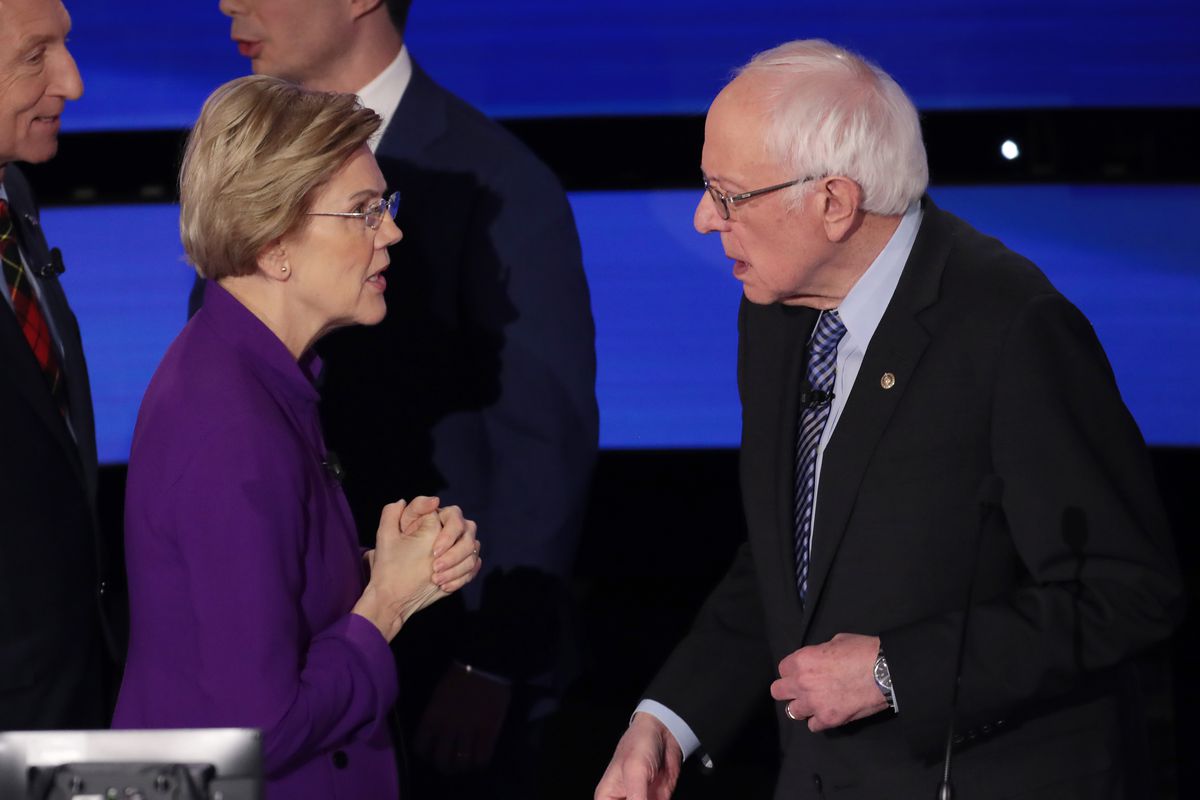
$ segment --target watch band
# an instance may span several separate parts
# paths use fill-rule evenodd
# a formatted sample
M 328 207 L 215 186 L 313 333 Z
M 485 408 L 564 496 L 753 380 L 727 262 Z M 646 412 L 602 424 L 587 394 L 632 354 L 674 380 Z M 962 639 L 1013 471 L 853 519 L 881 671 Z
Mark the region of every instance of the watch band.
M 886 701 L 889 708 L 894 711 L 896 707 L 895 698 L 890 670 L 881 646 L 874 664 L 873 674 L 876 685 Z

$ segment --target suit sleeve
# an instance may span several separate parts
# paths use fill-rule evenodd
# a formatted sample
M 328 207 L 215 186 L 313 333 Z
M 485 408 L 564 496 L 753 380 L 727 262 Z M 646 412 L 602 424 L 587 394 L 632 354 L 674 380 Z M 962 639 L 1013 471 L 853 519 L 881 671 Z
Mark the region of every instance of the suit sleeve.
M 646 692 L 645 697 L 663 704 L 683 719 L 699 739 L 701 750 L 711 755 L 724 749 L 736 736 L 759 702 L 768 698 L 768 688 L 775 675 L 775 666 L 768 647 L 760 592 L 749 545 L 743 542 L 729 570 L 702 607 L 690 631 L 675 649 Z
M 705 602 L 687 636 L 678 645 L 647 691 L 645 696 L 666 706 L 686 722 L 699 740 L 701 751 L 711 756 L 721 751 L 735 738 L 757 703 L 769 697 L 769 685 L 777 675 L 776 664 L 769 648 L 763 597 L 751 546 L 748 541 L 741 544 L 725 576 Z M 752 307 L 744 298 L 739 308 L 738 327 L 739 334 L 738 383 L 743 409 L 743 462 L 752 437 L 746 421 L 757 395 L 749 389 L 760 362 L 751 362 L 748 344 L 756 331 L 755 322 L 762 322 L 764 307 Z M 747 476 L 743 473 L 743 495 L 747 490 Z
M 265 772 L 273 776 L 370 731 L 384 719 L 398 692 L 390 647 L 374 625 L 349 611 L 323 630 L 307 629 L 300 603 L 309 583 L 327 578 L 305 571 L 306 487 L 298 447 L 271 435 L 262 420 L 247 420 L 208 437 L 203 451 L 189 463 L 165 500 L 186 578 L 182 587 L 193 618 L 185 621 L 201 661 L 197 668 L 210 700 L 213 721 L 263 728 Z
M 1018 718 L 1025 709 L 1076 690 L 1091 677 L 1170 635 L 1181 614 L 1181 581 L 1144 442 L 1119 395 L 1111 369 L 1088 320 L 1061 296 L 1049 293 L 1030 300 L 1018 314 L 1005 341 L 993 396 L 991 443 L 994 471 L 1003 481 L 1003 521 L 1024 569 L 999 596 L 977 580 L 980 599 L 970 618 L 959 703 L 960 730 L 996 720 Z M 881 636 L 902 705 L 901 717 L 934 736 L 945 734 L 961 616 L 949 615 L 884 632 Z
M 545 672 L 556 658 L 566 580 L 578 543 L 597 448 L 598 414 L 595 397 L 594 327 L 579 243 L 571 210 L 557 181 L 540 166 L 535 174 L 501 176 L 473 211 L 463 262 L 464 323 L 472 328 L 468 340 L 489 352 L 484 374 L 499 374 L 494 399 L 484 404 L 476 416 L 451 415 L 438 422 L 434 435 L 437 464 L 446 476 L 448 502 L 460 502 L 477 523 L 485 547 L 480 606 L 456 647 L 461 660 L 518 680 Z

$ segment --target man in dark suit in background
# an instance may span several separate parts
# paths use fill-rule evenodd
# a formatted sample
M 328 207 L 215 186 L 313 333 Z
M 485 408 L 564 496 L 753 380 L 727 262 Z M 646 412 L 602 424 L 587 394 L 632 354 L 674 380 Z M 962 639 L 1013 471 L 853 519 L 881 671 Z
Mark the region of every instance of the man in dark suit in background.
M 30 188 L 13 161 L 42 162 L 55 156 L 60 117 L 66 102 L 82 95 L 82 81 L 65 43 L 71 20 L 59 0 L 5 0 L 0 5 L 0 254 L 4 258 L 0 313 L 0 729 L 63 729 L 108 727 L 112 673 L 102 607 L 107 585 L 96 515 L 97 459 L 89 384 L 79 330 L 57 276 L 62 267 L 47 248 Z
M 1141 731 L 1133 655 L 1168 636 L 1180 615 L 1180 576 L 1142 437 L 1122 401 L 1091 324 L 1028 261 L 939 208 L 925 195 L 928 173 L 916 110 L 892 78 L 848 52 L 820 40 L 788 43 L 755 58 L 717 97 L 708 113 L 702 163 L 707 190 L 694 213 L 699 232 L 718 232 L 745 294 L 740 314 L 739 385 L 743 407 L 741 478 L 749 541 L 647 692 L 596 791 L 596 798 L 666 798 L 674 788 L 682 757 L 699 751 L 714 759 L 767 691 L 776 700 L 782 751 L 778 798 L 906 798 L 935 796 L 949 720 L 958 718 L 953 781 L 964 799 L 1144 797 L 1124 757 Z
M 561 186 L 551 172 L 508 132 L 436 84 L 410 57 L 403 40 L 408 0 L 221 0 L 221 10 L 232 18 L 232 36 L 256 72 L 283 77 L 312 88 L 353 92 L 384 118 L 385 128 L 374 149 L 384 175 L 402 198 L 397 220 L 405 236 L 393 249 L 387 289 L 388 315 L 380 326 L 335 332 L 317 346 L 326 366 L 321 411 L 329 444 L 345 466 L 345 489 L 361 531 L 374 531 L 380 499 L 423 493 L 469 508 L 487 542 L 482 575 L 464 602 L 443 603 L 428 620 L 417 620 L 401 655 L 401 701 L 410 751 L 421 757 L 411 770 L 417 797 L 526 797 L 540 719 L 552 706 L 567 672 L 565 583 L 580 533 L 598 437 L 593 321 L 574 220 Z M 410 392 L 402 376 L 423 373 L 437 393 Z

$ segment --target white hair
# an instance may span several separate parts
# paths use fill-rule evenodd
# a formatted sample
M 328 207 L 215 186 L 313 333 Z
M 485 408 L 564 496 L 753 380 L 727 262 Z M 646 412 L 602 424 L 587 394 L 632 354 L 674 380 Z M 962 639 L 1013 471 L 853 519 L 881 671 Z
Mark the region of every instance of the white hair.
M 766 146 L 769 154 L 791 168 L 796 178 L 841 175 L 854 180 L 863 190 L 862 210 L 882 215 L 899 215 L 922 196 L 928 184 L 928 166 L 916 108 L 898 84 L 885 71 L 855 54 L 821 39 L 792 41 L 759 54 L 737 72 L 738 76 L 759 76 L 767 81 Z M 798 203 L 811 182 L 792 190 L 791 202 Z

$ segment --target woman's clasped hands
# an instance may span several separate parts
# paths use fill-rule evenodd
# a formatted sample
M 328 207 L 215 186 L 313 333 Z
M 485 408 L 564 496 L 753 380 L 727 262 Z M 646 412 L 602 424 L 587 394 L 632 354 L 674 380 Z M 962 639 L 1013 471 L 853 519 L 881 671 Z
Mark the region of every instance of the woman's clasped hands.
M 481 563 L 475 523 L 464 518 L 457 505 L 441 508 L 439 498 L 419 496 L 410 502 L 400 501 L 383 507 L 374 550 L 365 554 L 370 571 L 369 583 L 352 611 L 371 621 L 389 642 L 412 615 L 465 585 L 478 573 Z

